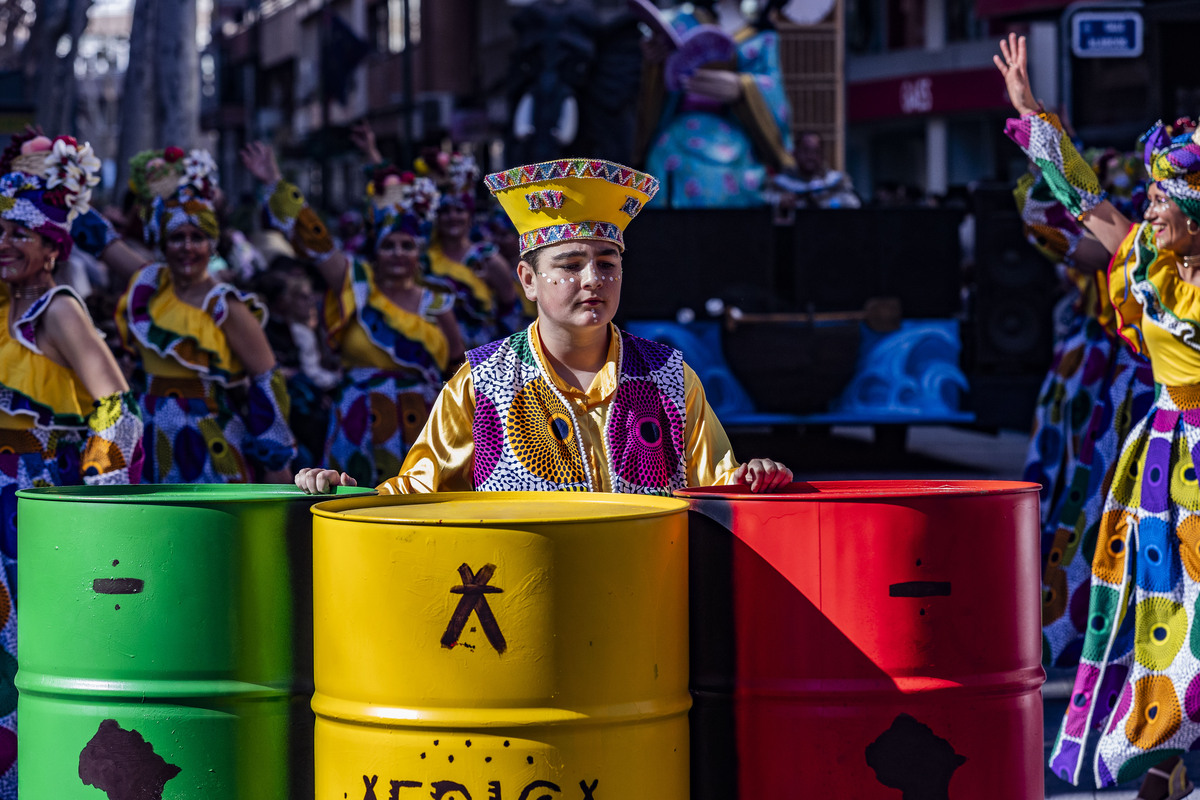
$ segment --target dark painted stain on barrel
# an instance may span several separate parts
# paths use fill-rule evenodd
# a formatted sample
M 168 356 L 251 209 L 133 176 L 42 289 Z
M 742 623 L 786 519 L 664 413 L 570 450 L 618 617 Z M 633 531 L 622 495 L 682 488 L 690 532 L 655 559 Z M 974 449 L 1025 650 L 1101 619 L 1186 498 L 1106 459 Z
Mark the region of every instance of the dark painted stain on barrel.
M 949 800 L 949 783 L 955 771 L 967 761 L 966 757 L 957 753 L 949 741 L 937 736 L 931 728 L 907 714 L 902 713 L 895 718 L 891 726 L 865 749 L 866 763 L 874 770 L 877 781 L 884 786 L 902 791 L 902 800 Z
M 909 581 L 889 585 L 889 597 L 917 597 L 950 596 L 951 592 L 951 583 L 935 581 Z
M 441 638 L 441 647 L 452 648 L 460 644 L 458 640 L 472 612 L 476 614 L 484 631 L 486 638 L 497 652 L 503 654 L 508 646 L 486 597 L 487 594 L 502 593 L 503 589 L 488 585 L 496 570 L 496 564 L 486 564 L 476 573 L 464 562 L 458 569 L 461 580 L 461 585 L 454 586 L 448 591 L 461 596 L 450 621 Z
M 106 579 L 93 579 L 93 591 L 98 594 L 138 594 L 144 590 L 144 580 L 132 578 L 110 578 Z
M 135 730 L 124 730 L 115 719 L 106 719 L 100 723 L 99 728 L 80 753 L 78 772 L 83 784 L 105 792 L 109 800 L 162 800 L 165 784 L 181 772 L 180 767 L 169 763 Z

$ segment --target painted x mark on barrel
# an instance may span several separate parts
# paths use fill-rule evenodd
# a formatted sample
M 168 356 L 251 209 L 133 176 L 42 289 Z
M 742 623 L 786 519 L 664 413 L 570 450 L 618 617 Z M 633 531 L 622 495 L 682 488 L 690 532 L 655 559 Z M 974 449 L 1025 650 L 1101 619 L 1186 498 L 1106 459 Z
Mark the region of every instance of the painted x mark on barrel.
M 451 593 L 462 595 L 447 627 L 440 640 L 443 648 L 453 648 L 457 643 L 472 611 L 476 613 L 489 643 L 500 653 L 504 653 L 508 646 L 486 598 L 486 594 L 501 593 L 502 589 L 488 585 L 496 569 L 494 564 L 486 564 L 476 575 L 467 564 L 463 562 L 458 569 L 463 584 L 450 588 Z

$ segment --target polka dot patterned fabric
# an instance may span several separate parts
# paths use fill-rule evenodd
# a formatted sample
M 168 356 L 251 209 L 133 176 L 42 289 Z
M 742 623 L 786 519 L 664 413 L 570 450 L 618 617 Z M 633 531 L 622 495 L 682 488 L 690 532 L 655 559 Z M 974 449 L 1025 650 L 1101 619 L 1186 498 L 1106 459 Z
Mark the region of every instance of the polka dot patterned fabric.
M 1118 461 L 1099 526 L 1091 575 L 1091 588 L 1082 656 L 1070 707 L 1051 757 L 1051 770 L 1073 783 L 1078 780 L 1090 730 L 1103 731 L 1096 746 L 1095 776 L 1099 787 L 1140 778 L 1149 767 L 1171 754 L 1190 749 L 1200 738 L 1200 626 L 1196 625 L 1200 595 L 1200 535 L 1200 490 L 1196 489 L 1195 453 L 1200 452 L 1200 413 L 1179 408 L 1171 387 L 1163 387 L 1149 414 L 1131 430 Z

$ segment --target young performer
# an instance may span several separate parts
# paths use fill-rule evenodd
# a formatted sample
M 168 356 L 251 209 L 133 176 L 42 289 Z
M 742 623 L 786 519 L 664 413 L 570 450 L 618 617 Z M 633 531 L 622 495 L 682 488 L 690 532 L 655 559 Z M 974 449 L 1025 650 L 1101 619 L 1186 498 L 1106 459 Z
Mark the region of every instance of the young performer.
M 686 486 L 745 484 L 754 492 L 783 488 L 793 477 L 787 467 L 766 458 L 738 464 L 722 427 L 707 403 L 699 380 L 677 350 L 624 333 L 611 323 L 620 300 L 624 227 L 659 190 L 656 178 L 609 161 L 574 159 L 531 165 L 491 175 L 485 181 L 520 231 L 522 259 L 518 267 L 523 292 L 538 305 L 538 319 L 527 329 L 469 352 L 467 361 L 442 391 L 426 425 L 397 476 L 381 484 L 380 491 L 395 493 L 479 490 L 572 490 L 664 494 Z M 332 485 L 354 485 L 346 473 L 312 468 L 299 471 L 296 484 L 309 492 L 328 491 Z

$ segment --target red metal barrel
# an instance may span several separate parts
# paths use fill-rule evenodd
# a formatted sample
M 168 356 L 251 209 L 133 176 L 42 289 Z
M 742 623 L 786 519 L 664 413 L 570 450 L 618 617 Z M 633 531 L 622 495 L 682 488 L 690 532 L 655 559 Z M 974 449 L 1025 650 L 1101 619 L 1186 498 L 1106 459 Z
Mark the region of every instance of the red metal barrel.
M 1037 484 L 990 481 L 831 481 L 793 484 L 785 494 L 754 495 L 734 487 L 706 487 L 677 493 L 690 501 L 693 800 L 775 797 L 799 798 L 1021 800 L 1044 797 L 1042 685 Z

